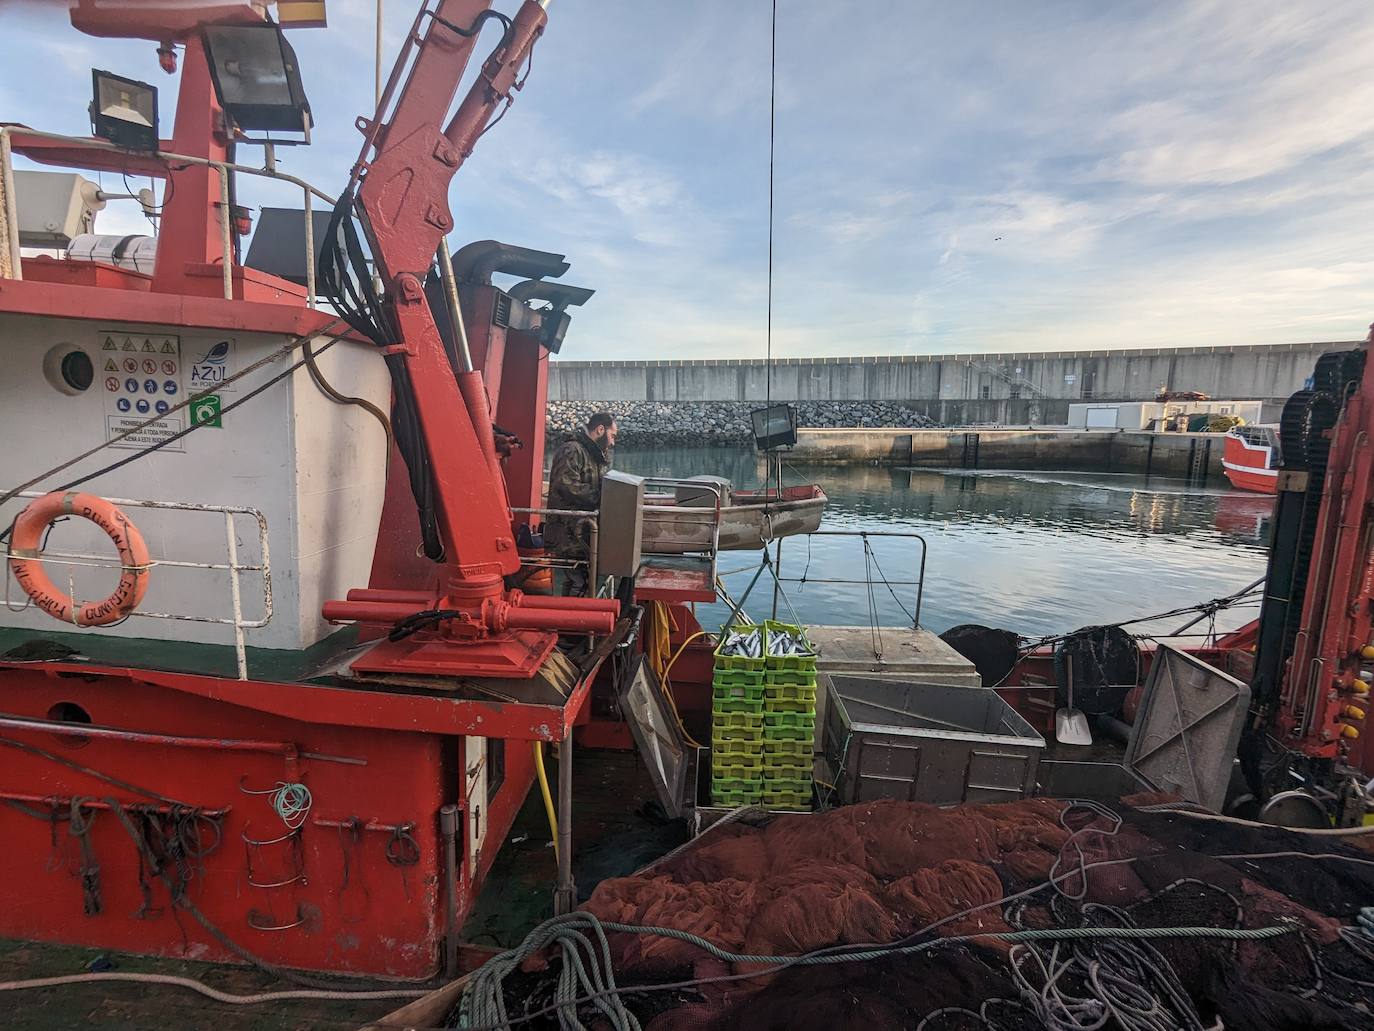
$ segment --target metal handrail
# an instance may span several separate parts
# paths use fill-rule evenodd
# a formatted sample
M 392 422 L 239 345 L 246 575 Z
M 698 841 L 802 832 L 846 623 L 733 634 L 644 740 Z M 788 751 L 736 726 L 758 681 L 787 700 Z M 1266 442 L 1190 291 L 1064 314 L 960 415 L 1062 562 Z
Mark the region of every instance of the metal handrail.
M 714 496 L 714 506 L 710 509 L 704 507 L 668 505 L 644 505 L 645 513 L 670 514 L 680 517 L 692 515 L 696 513 L 710 514 L 711 538 L 709 551 L 712 561 L 712 575 L 714 581 L 716 560 L 719 550 L 719 542 L 721 515 L 723 504 L 723 491 L 718 485 L 705 481 L 680 478 L 645 477 L 645 486 L 666 486 L 675 488 L 679 486 L 687 486 L 707 490 Z M 693 541 L 669 541 L 670 544 L 691 545 Z M 708 521 L 703 518 L 704 525 Z
M 826 536 L 867 538 L 874 537 L 915 539 L 921 543 L 920 558 L 916 580 L 889 580 L 885 577 L 876 583 L 890 589 L 897 586 L 916 586 L 915 606 L 912 615 L 912 627 L 919 630 L 928 544 L 922 534 L 906 531 L 849 530 L 816 530 L 799 536 Z M 876 584 L 872 579 L 789 577 L 781 576 L 781 550 L 783 538 L 778 538 L 775 560 L 775 579 L 780 582 L 861 585 L 871 588 Z M 777 614 L 777 598 L 775 594 L 774 605 L 774 619 Z
M 221 239 L 224 298 L 233 299 L 232 274 L 233 270 L 229 199 L 229 172 L 235 172 L 283 181 L 299 187 L 303 190 L 307 304 L 311 308 L 317 307 L 312 195 L 332 207 L 337 201 L 303 179 L 272 169 L 260 169 L 229 162 L 219 162 L 204 158 L 161 151 L 153 155 L 122 148 L 106 141 L 47 132 L 14 125 L 0 126 L 0 187 L 3 191 L 8 238 L 5 243 L 10 260 L 10 278 L 22 281 L 17 198 L 14 184 L 11 137 L 15 135 L 51 140 L 89 149 L 141 158 L 155 157 L 167 165 L 169 179 L 172 163 L 199 165 L 215 169 L 220 182 L 221 222 Z
M 220 506 L 181 502 L 160 502 L 135 499 L 107 498 L 109 502 L 118 506 L 160 510 L 224 514 L 227 563 L 156 559 L 149 562 L 150 567 L 190 568 L 226 571 L 229 579 L 232 613 L 231 618 L 170 613 L 133 611 L 128 618 L 139 617 L 227 625 L 233 628 L 238 680 L 248 680 L 245 630 L 265 627 L 273 617 L 273 599 L 268 528 L 265 515 L 259 509 L 239 506 Z M 257 528 L 261 561 L 257 563 L 241 563 L 238 558 L 238 545 L 234 521 L 235 516 L 244 516 L 253 520 Z M 263 610 L 261 616 L 252 620 L 243 618 L 240 573 L 261 573 L 263 586 Z M 78 553 L 40 551 L 39 560 L 53 560 L 69 566 L 78 565 L 122 569 L 118 556 Z M 22 612 L 32 603 L 29 599 L 18 610 L 9 605 L 9 576 L 5 575 L 5 605 L 7 611 Z M 36 499 L 45 496 L 44 492 L 20 491 L 10 496 L 17 498 Z M 8 564 L 20 560 L 12 555 L 7 545 L 2 545 L 0 555 Z
M 588 568 L 588 582 L 594 597 L 598 593 L 596 587 L 598 574 L 599 524 L 600 510 L 589 511 L 547 508 L 510 507 L 512 514 L 534 514 L 546 516 L 550 515 L 577 518 L 588 525 L 590 530 L 588 545 L 589 556 L 586 564 Z M 546 564 L 552 568 L 557 562 L 540 563 L 532 561 L 531 565 Z M 567 568 L 573 568 L 577 563 L 567 564 Z

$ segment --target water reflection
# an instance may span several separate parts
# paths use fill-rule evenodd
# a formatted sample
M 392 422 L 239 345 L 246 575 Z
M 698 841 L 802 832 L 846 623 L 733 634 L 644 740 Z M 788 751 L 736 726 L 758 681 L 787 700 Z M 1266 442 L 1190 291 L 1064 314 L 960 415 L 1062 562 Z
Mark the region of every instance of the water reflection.
M 863 466 L 808 467 L 786 470 L 787 482 L 819 481 L 832 498 L 823 527 L 831 529 L 908 530 L 924 535 L 929 546 L 921 622 L 937 631 L 965 621 L 1004 626 L 1027 635 L 1050 634 L 1090 623 L 1117 621 L 1189 604 L 1235 591 L 1263 574 L 1271 499 L 1217 488 L 1192 489 L 1175 480 L 1111 474 L 962 471 Z M 856 539 L 816 537 L 786 542 L 781 558 L 784 576 L 812 581 L 787 585 L 787 596 L 804 622 L 867 624 L 871 606 L 885 623 L 899 624 L 915 606 L 914 587 L 880 585 L 871 599 L 864 587 L 816 584 L 815 579 L 865 578 L 866 557 Z M 765 468 L 753 452 L 742 449 L 662 448 L 616 452 L 615 465 L 625 471 L 652 476 L 722 475 L 743 488 L 760 484 Z M 919 564 L 919 545 L 905 540 L 874 540 L 868 574 L 891 581 L 913 579 Z M 743 592 L 756 565 L 751 554 L 723 554 L 720 564 L 732 593 Z M 766 575 L 751 597 L 747 610 L 756 617 L 771 614 L 773 591 Z M 1230 628 L 1254 616 L 1254 608 L 1221 614 L 1217 625 Z M 713 605 L 702 617 L 720 621 L 727 610 Z

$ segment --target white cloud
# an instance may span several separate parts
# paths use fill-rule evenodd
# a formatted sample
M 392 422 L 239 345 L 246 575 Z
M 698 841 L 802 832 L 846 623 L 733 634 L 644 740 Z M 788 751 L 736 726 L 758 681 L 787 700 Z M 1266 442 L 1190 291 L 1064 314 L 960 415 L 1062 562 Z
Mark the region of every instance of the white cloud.
M 801 0 L 779 7 L 774 353 L 792 354 L 1202 343 L 1359 337 L 1374 308 L 1374 277 L 1365 230 L 1374 217 L 1374 72 L 1374 7 L 1349 0 L 1165 0 L 1144 4 L 873 5 L 860 15 Z M 528 87 L 456 178 L 451 199 L 463 234 L 565 251 L 575 266 L 567 278 L 599 290 L 570 335 L 568 356 L 762 355 L 767 287 L 768 6 L 734 3 L 646 4 L 638 0 L 558 0 Z M 334 193 L 351 163 L 358 138 L 350 122 L 372 105 L 372 0 L 330 0 L 331 28 L 293 34 L 318 122 L 314 146 L 282 154 L 283 166 Z M 23 87 L 56 69 L 65 82 L 94 64 L 154 81 L 152 44 L 83 38 L 56 12 L 7 19 L 8 99 L 0 118 L 84 132 L 84 94 Z M 388 64 L 415 9 L 387 3 Z M 101 227 L 144 231 L 133 206 L 102 215 Z M 243 184 L 243 203 L 295 202 L 255 183 Z M 164 128 L 170 128 L 175 80 L 164 78 Z

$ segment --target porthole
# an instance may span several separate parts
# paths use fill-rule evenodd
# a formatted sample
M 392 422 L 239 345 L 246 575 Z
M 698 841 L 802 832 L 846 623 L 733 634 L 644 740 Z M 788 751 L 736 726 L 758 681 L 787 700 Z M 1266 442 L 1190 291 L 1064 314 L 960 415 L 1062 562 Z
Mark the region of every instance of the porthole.
M 77 396 L 88 390 L 94 382 L 95 371 L 93 363 L 87 352 L 73 345 L 65 343 L 51 348 L 45 356 L 43 364 L 44 375 L 49 384 L 62 393 L 71 396 Z

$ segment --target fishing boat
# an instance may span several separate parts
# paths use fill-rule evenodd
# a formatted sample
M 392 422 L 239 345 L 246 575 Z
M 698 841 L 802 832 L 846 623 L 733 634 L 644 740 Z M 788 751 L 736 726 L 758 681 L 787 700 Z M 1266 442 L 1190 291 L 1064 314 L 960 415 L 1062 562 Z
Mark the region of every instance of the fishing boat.
M 1060 680 L 1093 716 L 1123 713 L 1147 672 L 1171 699 L 1186 681 L 1195 711 L 1238 730 L 1247 713 L 1249 671 L 1285 765 L 1310 785 L 1307 804 L 1321 823 L 1361 822 L 1370 803 L 1363 787 L 1374 768 L 1358 744 L 1373 587 L 1360 570 L 1369 533 L 1369 475 L 1360 462 L 1374 380 L 1361 351 L 1322 356 L 1310 392 L 1292 401 L 1311 468 L 1303 489 L 1320 519 L 1290 505 L 1277 530 L 1263 621 L 1183 660 L 1087 629 L 992 674 L 920 626 L 925 538 L 915 532 L 819 531 L 850 542 L 874 626 L 809 626 L 807 649 L 733 656 L 698 618 L 696 603 L 732 602 L 731 626 L 758 583 L 774 597 L 759 639 L 804 629 L 776 621 L 785 583 L 765 551 L 756 576 L 737 600 L 727 597 L 710 554 L 662 560 L 648 576 L 639 549 L 707 534 L 714 552 L 816 531 L 828 499 L 818 485 L 736 491 L 728 481 L 607 478 L 587 597 L 535 597 L 514 584 L 524 540 L 550 511 L 541 491 L 549 360 L 592 291 L 560 283 L 565 256 L 481 239 L 449 253 L 449 182 L 516 92 L 546 22 L 545 4 L 526 0 L 512 18 L 460 1 L 421 5 L 338 197 L 246 161 L 251 134 L 312 125 L 295 58 L 279 26 L 249 4 L 72 6 L 72 24 L 95 36 L 144 38 L 181 78 L 173 138 L 160 140 L 152 85 L 95 70 L 92 139 L 0 124 L 0 404 L 22 444 L 0 452 L 0 555 L 8 573 L 0 612 L 0 937 L 176 960 L 252 964 L 264 976 L 302 981 L 296 999 L 359 1007 L 423 990 L 413 983 L 361 994 L 338 974 L 418 982 L 443 973 L 431 1011 L 384 1019 L 384 1026 L 505 1026 L 500 979 L 582 926 L 592 953 L 566 957 L 561 988 L 530 981 L 520 1002 L 594 1005 L 628 1028 L 651 1014 L 623 1014 L 597 912 L 637 958 L 669 936 L 742 968 L 725 1002 L 768 1000 L 761 965 L 804 966 L 811 998 L 850 1005 L 857 977 L 826 982 L 795 952 L 914 940 L 939 925 L 968 938 L 1286 935 L 1305 924 L 1327 934 L 1374 895 L 1374 878 L 1280 925 L 1271 911 L 1213 916 L 1193 905 L 1154 917 L 1161 926 L 1087 926 L 1121 881 L 1031 914 L 1034 930 L 1012 930 L 1027 880 L 1055 889 L 1083 837 L 1095 842 L 1123 826 L 1115 811 L 1031 796 L 1120 799 L 1102 763 L 1051 756 L 1031 718 L 1054 713 Z M 717 826 L 722 838 L 773 820 L 793 849 L 736 878 L 699 862 L 694 883 L 729 888 L 734 939 L 696 934 L 696 894 L 652 925 L 634 908 L 580 909 L 574 862 L 592 856 L 600 829 L 588 800 L 623 811 L 645 800 L 645 778 L 684 836 Z M 64 259 L 21 253 L 52 244 L 55 224 L 71 245 L 91 229 L 99 185 L 70 174 L 19 180 L 10 158 L 165 181 L 151 275 L 121 242 L 68 249 Z M 301 190 L 299 275 L 277 274 L 247 260 L 250 178 L 285 181 Z M 552 890 L 553 928 L 510 963 L 475 944 L 481 900 L 516 915 L 518 878 L 538 862 Z M 1236 739 L 1215 731 L 1206 767 L 1157 770 L 1148 784 L 1213 810 L 1224 804 Z M 956 949 L 900 953 L 916 1027 L 967 1000 L 925 977 Z M 921 545 L 914 580 L 889 579 L 878 567 L 870 537 L 910 537 Z M 46 991 L 143 976 L 115 971 L 14 982 L 19 950 L 8 952 L 7 990 Z M 910 625 L 878 627 L 874 594 L 915 586 Z M 164 986 L 235 1004 L 281 1000 L 282 993 L 234 995 L 180 977 Z M 984 845 L 1014 842 L 1008 897 Z M 140 1027 L 166 1021 L 167 1004 L 140 987 Z M 987 834 L 922 833 L 959 804 L 958 820 Z M 975 979 L 1009 971 L 1003 953 L 972 954 Z M 1349 507 L 1336 519 L 1322 477 L 1349 484 Z M 480 35 L 483 67 L 449 118 Z M 672 958 L 653 973 L 696 973 L 699 952 Z M 1013 802 L 1025 820 L 994 822 L 983 803 Z M 1180 634 L 1241 594 L 1190 609 Z M 1326 839 L 1282 842 L 1285 850 L 1345 848 Z M 315 235 L 312 204 L 330 206 L 329 233 Z M 715 1026 L 779 1026 L 726 1013 Z M 584 888 L 618 880 L 581 865 Z M 1140 824 L 1215 817 L 1143 813 Z M 741 860 L 764 856 L 757 842 L 730 851 Z M 843 1026 L 840 1020 L 788 1021 L 780 1026 Z M 556 793 L 545 750 L 557 745 Z
M 1223 456 L 1223 467 L 1226 478 L 1235 489 L 1266 494 L 1276 494 L 1277 471 L 1282 458 L 1276 426 L 1269 425 L 1246 425 L 1234 427 L 1226 433 Z
M 701 525 L 700 508 L 713 506 L 719 497 L 719 538 L 716 551 L 756 550 L 768 543 L 784 537 L 811 533 L 818 529 L 829 499 L 820 485 L 812 484 L 753 490 L 734 490 L 727 481 L 710 478 L 699 478 L 679 486 L 671 493 L 658 492 L 646 494 L 643 529 L 643 551 L 654 554 L 674 554 L 694 550 L 692 528 Z M 713 485 L 714 489 L 692 486 L 696 483 Z

